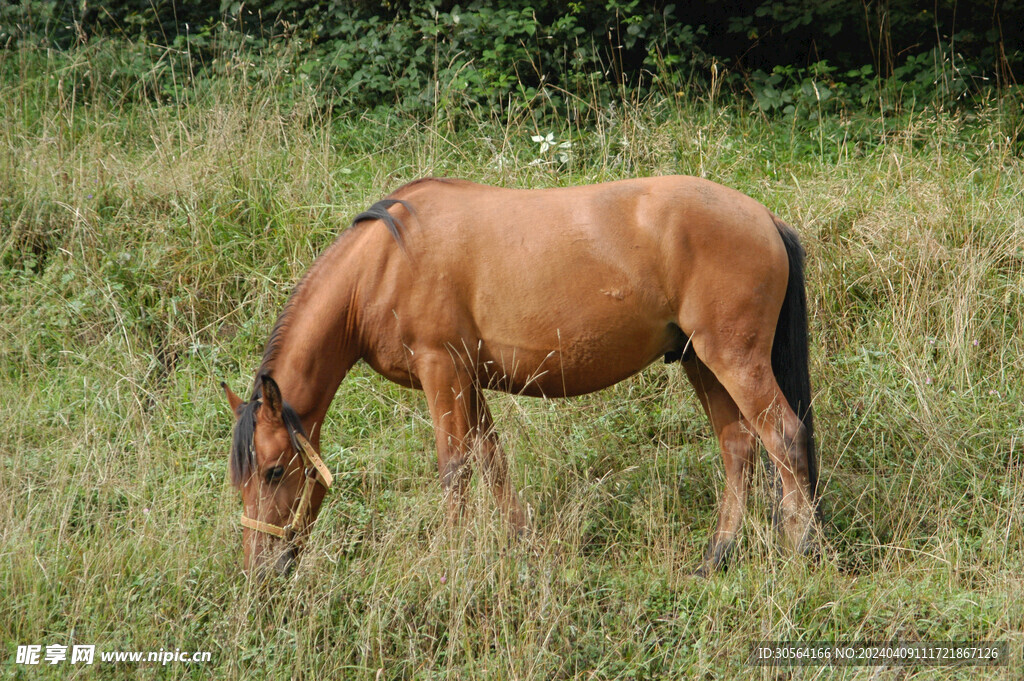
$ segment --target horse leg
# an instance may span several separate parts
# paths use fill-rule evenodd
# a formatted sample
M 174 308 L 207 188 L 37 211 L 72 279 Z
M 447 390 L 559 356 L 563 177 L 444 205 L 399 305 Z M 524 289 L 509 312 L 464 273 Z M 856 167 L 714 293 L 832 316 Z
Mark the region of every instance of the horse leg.
M 473 390 L 471 381 L 456 371 L 450 356 L 446 355 L 442 358 L 421 360 L 417 367 L 421 386 L 426 396 L 434 430 L 438 461 L 438 470 L 443 488 L 449 522 L 456 524 L 465 512 L 467 487 L 473 472 L 468 463 L 471 441 L 470 403 Z
M 779 528 L 785 540 L 794 551 L 804 552 L 812 548 L 811 532 L 814 515 L 810 484 L 806 429 L 791 408 L 776 382 L 771 366 L 771 337 L 756 330 L 739 334 L 734 326 L 730 334 L 716 338 L 705 335 L 693 341 L 696 353 L 712 371 L 738 406 L 745 419 L 752 425 L 780 474 L 782 485 Z
M 782 486 L 782 493 L 779 505 L 780 522 L 779 527 L 785 540 L 793 551 L 806 552 L 811 546 L 812 539 L 810 535 L 814 514 L 807 455 L 807 431 L 784 397 L 771 372 L 770 363 L 748 371 L 732 371 L 723 382 L 753 425 L 780 475 Z
M 687 375 L 710 421 L 719 443 L 726 476 L 725 487 L 720 501 L 717 527 L 709 542 L 702 565 L 696 573 L 701 576 L 707 576 L 724 564 L 733 546 L 745 513 L 756 444 L 754 435 L 735 402 L 711 371 L 698 358 L 682 363 Z
M 521 506 L 514 486 L 509 479 L 507 461 L 494 429 L 491 414 L 480 389 L 475 389 L 476 397 L 474 401 L 476 446 L 484 477 L 503 515 L 518 533 L 522 533 L 526 528 L 526 518 Z

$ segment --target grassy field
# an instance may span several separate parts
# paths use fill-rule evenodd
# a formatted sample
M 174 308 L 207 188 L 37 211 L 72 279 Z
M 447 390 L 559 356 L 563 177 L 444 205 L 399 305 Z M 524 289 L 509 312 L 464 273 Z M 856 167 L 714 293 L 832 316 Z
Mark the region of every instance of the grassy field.
M 104 81 L 103 54 L 0 51 L 0 676 L 17 678 L 814 679 L 1022 678 L 1024 665 L 1024 172 L 1019 101 L 993 101 L 971 110 L 848 114 L 770 120 L 739 105 L 653 101 L 584 108 L 586 123 L 549 114 L 541 127 L 525 107 L 492 117 L 440 106 L 430 119 L 323 113 L 310 92 L 280 96 L 284 72 L 254 78 L 243 61 L 225 64 L 221 78 L 201 91 L 146 99 Z M 324 427 L 324 458 L 337 477 L 307 551 L 292 578 L 260 586 L 242 577 L 238 494 L 225 482 L 231 418 L 218 383 L 247 390 L 272 323 L 295 281 L 354 215 L 404 182 L 430 174 L 522 187 L 567 185 L 668 172 L 701 175 L 751 194 L 799 229 L 808 252 L 812 371 L 828 547 L 820 565 L 778 554 L 771 528 L 768 478 L 761 468 L 737 557 L 729 571 L 705 580 L 691 578 L 712 527 L 723 477 L 713 436 L 678 366 L 657 366 L 601 394 L 557 402 L 493 395 L 490 402 L 537 535 L 518 543 L 509 537 L 487 492 L 474 482 L 470 520 L 454 531 L 445 529 L 430 423 L 422 395 L 387 383 L 361 365 L 345 381 Z M 779 671 L 746 664 L 753 640 L 1008 641 L 1008 668 L 809 667 Z M 95 664 L 17 665 L 17 645 L 96 645 Z M 99 651 L 210 651 L 207 663 L 101 663 Z M 533 135 L 548 135 L 572 148 L 541 150 Z

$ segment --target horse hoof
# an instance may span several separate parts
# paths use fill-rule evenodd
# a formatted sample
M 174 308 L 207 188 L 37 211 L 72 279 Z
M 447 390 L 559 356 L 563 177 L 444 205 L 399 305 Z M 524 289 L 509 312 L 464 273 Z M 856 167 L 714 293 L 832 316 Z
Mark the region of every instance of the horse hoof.
M 701 566 L 691 572 L 689 576 L 697 578 L 707 579 L 716 571 L 714 567 L 710 566 L 706 563 L 702 563 Z

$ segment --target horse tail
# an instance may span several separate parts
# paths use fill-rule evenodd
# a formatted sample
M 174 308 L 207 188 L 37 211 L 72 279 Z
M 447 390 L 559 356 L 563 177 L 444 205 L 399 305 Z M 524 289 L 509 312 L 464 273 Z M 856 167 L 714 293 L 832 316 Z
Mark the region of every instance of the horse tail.
M 773 219 L 787 251 L 789 263 L 789 277 L 784 301 L 779 316 L 772 348 L 772 368 L 782 393 L 806 429 L 806 442 L 808 473 L 812 504 L 817 500 L 818 469 L 816 457 L 809 366 L 807 307 L 804 274 L 804 250 L 795 231 L 788 225 L 773 215 Z

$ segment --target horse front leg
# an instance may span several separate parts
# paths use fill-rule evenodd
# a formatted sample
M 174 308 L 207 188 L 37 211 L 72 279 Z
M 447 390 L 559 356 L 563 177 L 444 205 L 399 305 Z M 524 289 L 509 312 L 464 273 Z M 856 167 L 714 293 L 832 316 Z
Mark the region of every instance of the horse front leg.
M 509 477 L 507 460 L 499 442 L 493 426 L 492 418 L 481 391 L 476 388 L 472 414 L 476 444 L 475 448 L 482 466 L 482 473 L 504 517 L 518 534 L 526 532 L 528 519 L 521 506 L 517 492 Z
M 456 368 L 458 364 L 447 356 L 436 359 L 421 360 L 420 381 L 426 395 L 434 427 L 438 458 L 438 469 L 445 495 L 449 520 L 458 523 L 465 511 L 467 487 L 472 475 L 471 459 L 478 458 L 484 478 L 506 520 L 520 533 L 526 529 L 527 520 L 514 486 L 509 478 L 507 461 L 494 430 L 491 415 L 482 391 L 469 374 Z
M 467 488 L 472 475 L 472 469 L 469 464 L 470 450 L 473 438 L 467 401 L 472 391 L 472 383 L 455 371 L 451 358 L 447 355 L 436 359 L 425 358 L 419 363 L 418 372 L 421 385 L 426 396 L 434 430 L 438 461 L 438 471 L 444 493 L 449 523 L 457 524 L 465 513 Z

